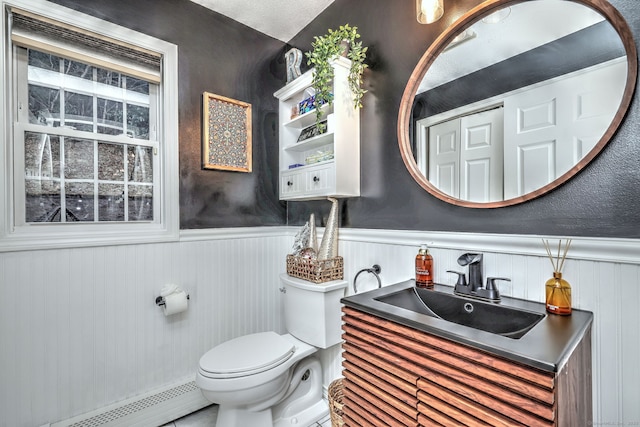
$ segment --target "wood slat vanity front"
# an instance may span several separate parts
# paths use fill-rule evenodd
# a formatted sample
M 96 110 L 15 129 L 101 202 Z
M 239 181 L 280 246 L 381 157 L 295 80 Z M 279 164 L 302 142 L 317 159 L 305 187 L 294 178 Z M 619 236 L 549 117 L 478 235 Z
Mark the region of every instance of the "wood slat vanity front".
M 505 359 L 480 350 L 347 307 L 343 307 L 344 418 L 346 426 L 562 426 L 590 425 L 592 417 L 591 396 L 591 340 L 588 332 L 558 372 L 548 372 Z

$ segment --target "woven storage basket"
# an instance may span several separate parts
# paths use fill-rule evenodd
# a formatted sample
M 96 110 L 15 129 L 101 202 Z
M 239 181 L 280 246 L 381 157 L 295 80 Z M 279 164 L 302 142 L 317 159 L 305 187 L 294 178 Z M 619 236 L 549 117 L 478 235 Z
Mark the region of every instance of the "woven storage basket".
M 332 427 L 340 427 L 344 426 L 344 422 L 342 418 L 343 410 L 343 383 L 342 379 L 337 379 L 330 383 L 328 390 L 328 394 L 329 406 L 331 422 Z
M 287 255 L 287 275 L 306 280 L 317 284 L 337 280 L 342 280 L 344 276 L 343 257 L 337 257 L 325 260 L 314 260 L 298 256 Z

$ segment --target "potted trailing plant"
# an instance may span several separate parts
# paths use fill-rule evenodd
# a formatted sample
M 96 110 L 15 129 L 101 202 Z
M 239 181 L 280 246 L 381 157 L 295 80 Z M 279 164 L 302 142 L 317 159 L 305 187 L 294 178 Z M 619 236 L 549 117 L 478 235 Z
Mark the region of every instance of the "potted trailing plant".
M 367 66 L 364 62 L 368 48 L 362 46 L 362 42 L 357 40 L 360 36 L 357 31 L 357 27 L 346 24 L 337 30 L 329 29 L 327 34 L 319 37 L 315 36 L 312 44 L 312 50 L 307 52 L 308 65 L 313 66 L 312 86 L 315 90 L 314 106 L 316 113 L 316 124 L 320 132 L 324 132 L 324 128 L 321 124 L 322 113 L 320 107 L 326 103 L 331 105 L 333 96 L 331 92 L 334 73 L 330 61 L 342 55 L 351 60 L 351 64 L 348 79 L 349 86 L 352 92 L 354 108 L 362 108 L 361 98 L 366 91 L 361 87 L 362 81 L 362 74 Z

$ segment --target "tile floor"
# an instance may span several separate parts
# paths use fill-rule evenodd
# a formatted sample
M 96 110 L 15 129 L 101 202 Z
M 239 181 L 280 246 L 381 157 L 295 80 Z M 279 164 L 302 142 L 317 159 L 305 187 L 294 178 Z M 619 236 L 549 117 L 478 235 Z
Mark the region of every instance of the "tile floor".
M 176 420 L 161 427 L 212 427 L 216 425 L 218 407 L 216 405 L 212 405 L 198 411 Z M 328 414 L 324 419 L 313 425 L 307 427 L 331 427 L 331 422 Z

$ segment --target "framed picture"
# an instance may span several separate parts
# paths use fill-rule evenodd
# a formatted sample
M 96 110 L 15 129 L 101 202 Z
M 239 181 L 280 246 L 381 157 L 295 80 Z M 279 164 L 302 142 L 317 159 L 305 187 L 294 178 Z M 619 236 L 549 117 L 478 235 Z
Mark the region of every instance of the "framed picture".
M 252 149 L 251 104 L 206 92 L 203 92 L 203 138 L 202 142 L 203 154 L 203 168 L 245 172 L 252 172 Z

